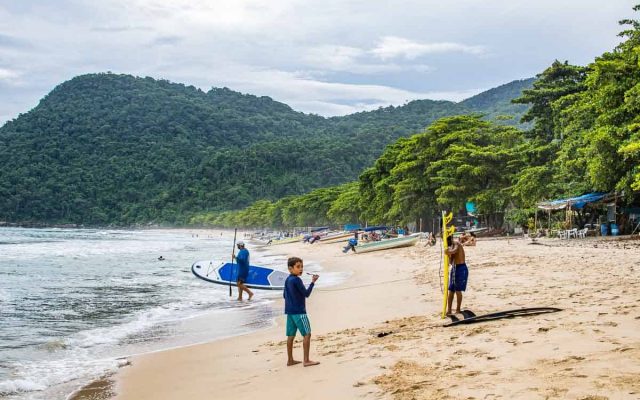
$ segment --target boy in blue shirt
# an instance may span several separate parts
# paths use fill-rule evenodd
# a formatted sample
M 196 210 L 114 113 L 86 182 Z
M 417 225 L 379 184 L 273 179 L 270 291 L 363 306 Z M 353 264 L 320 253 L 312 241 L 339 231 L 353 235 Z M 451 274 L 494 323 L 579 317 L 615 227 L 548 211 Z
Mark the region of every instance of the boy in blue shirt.
M 306 311 L 305 299 L 310 295 L 319 275 L 313 274 L 311 285 L 306 289 L 300 277 L 303 272 L 303 260 L 297 257 L 290 257 L 287 263 L 290 274 L 287 278 L 285 282 L 283 294 L 285 301 L 285 313 L 287 316 L 286 331 L 287 339 L 287 351 L 288 359 L 287 366 L 290 366 L 301 363 L 293 359 L 293 345 L 297 330 L 303 337 L 303 364 L 305 367 L 319 364 L 319 362 L 309 360 L 311 333 L 310 323 Z

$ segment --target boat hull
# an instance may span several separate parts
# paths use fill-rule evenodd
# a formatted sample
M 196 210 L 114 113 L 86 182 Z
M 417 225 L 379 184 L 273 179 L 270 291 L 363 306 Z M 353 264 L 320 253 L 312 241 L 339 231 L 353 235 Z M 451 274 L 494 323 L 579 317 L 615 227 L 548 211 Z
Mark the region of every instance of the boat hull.
M 356 246 L 356 253 L 364 253 L 374 251 L 385 250 L 395 248 L 408 247 L 413 246 L 419 241 L 421 234 L 417 233 L 411 235 L 399 238 L 390 239 L 374 242 L 367 243 L 360 245 Z
M 320 239 L 320 243 L 326 243 L 324 244 L 333 243 L 344 242 L 348 240 L 350 238 L 354 236 L 354 234 L 349 232 L 348 233 L 344 233 L 325 237 Z

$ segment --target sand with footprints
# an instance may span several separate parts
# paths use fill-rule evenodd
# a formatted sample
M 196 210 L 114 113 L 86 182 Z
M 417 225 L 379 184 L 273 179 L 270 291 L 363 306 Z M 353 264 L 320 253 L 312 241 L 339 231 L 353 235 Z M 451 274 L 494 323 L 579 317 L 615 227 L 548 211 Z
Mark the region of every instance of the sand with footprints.
M 326 270 L 350 272 L 350 277 L 338 287 L 324 288 L 321 277 L 307 307 L 313 329 L 311 353 L 322 364 L 312 367 L 287 367 L 283 318 L 277 319 L 277 326 L 260 332 L 205 344 L 134 357 L 115 377 L 116 399 L 370 399 L 640 399 L 640 239 L 612 240 L 591 238 L 576 240 L 542 239 L 535 243 L 527 239 L 480 239 L 476 247 L 466 248 L 470 277 L 462 306 L 480 314 L 526 307 L 562 307 L 562 312 L 444 328 L 441 317 L 440 248 L 425 245 L 365 254 L 342 254 L 338 245 L 283 245 L 276 251 L 321 263 Z M 301 341 L 297 339 L 294 351 L 301 358 Z

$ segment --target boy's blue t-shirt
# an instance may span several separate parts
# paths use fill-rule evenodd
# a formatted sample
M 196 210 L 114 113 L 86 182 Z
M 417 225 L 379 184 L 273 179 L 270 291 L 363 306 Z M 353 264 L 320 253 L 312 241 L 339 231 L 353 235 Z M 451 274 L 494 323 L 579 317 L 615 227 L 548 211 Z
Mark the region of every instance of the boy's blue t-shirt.
M 238 278 L 246 279 L 248 275 L 249 269 L 249 250 L 242 248 L 236 256 L 236 260 L 238 267 Z
M 283 296 L 285 300 L 285 314 L 306 314 L 306 307 L 305 303 L 306 297 L 309 297 L 315 284 L 311 283 L 308 288 L 305 288 L 304 284 L 301 278 L 295 275 L 290 274 L 285 281 Z

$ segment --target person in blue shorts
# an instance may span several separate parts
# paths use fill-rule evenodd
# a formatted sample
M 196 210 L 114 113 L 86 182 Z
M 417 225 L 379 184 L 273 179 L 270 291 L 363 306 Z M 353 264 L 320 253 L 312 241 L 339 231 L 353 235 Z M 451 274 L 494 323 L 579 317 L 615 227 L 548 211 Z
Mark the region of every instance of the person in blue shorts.
M 243 241 L 239 241 L 236 246 L 239 250 L 237 255 L 232 255 L 232 258 L 236 260 L 237 264 L 238 272 L 237 280 L 238 294 L 238 301 L 242 301 L 243 297 L 243 292 L 247 292 L 248 296 L 248 300 L 251 300 L 253 296 L 253 293 L 245 284 L 247 280 L 249 272 L 249 259 L 250 255 L 248 250 L 246 249 Z
M 450 271 L 448 291 L 447 315 L 452 315 L 451 311 L 454 294 L 456 295 L 456 303 L 457 305 L 455 313 L 461 313 L 462 292 L 466 290 L 468 275 L 468 268 L 466 264 L 464 248 L 460 241 L 454 240 L 452 236 L 448 236 L 447 239 L 449 246 L 446 252 L 450 257 L 452 266 Z
M 288 357 L 287 366 L 290 366 L 301 363 L 293 358 L 293 345 L 296 334 L 298 330 L 303 338 L 303 367 L 312 366 L 320 363 L 309 359 L 310 350 L 311 330 L 310 323 L 306 311 L 306 298 L 309 297 L 319 276 L 315 274 L 312 277 L 312 281 L 307 289 L 300 277 L 303 272 L 303 260 L 297 257 L 292 257 L 288 259 L 288 269 L 290 273 L 285 282 L 283 295 L 285 300 L 286 328 L 287 344 L 287 355 Z

